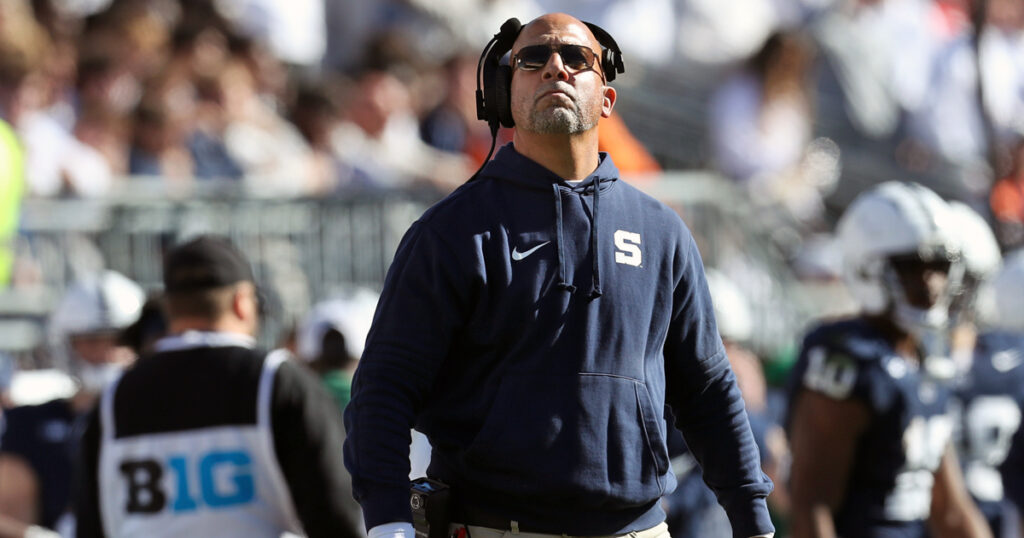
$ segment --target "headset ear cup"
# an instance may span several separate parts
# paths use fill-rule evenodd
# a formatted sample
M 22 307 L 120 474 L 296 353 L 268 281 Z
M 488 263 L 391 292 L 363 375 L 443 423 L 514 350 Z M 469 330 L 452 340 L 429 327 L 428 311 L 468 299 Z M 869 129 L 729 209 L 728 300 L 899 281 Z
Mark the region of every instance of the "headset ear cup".
M 602 70 L 605 75 L 605 81 L 610 82 L 616 78 L 616 52 L 607 48 L 602 52 Z
M 512 67 L 505 65 L 500 65 L 495 72 L 494 83 L 495 105 L 497 116 L 502 126 L 511 128 L 515 125 L 511 109 L 510 89 L 512 74 Z

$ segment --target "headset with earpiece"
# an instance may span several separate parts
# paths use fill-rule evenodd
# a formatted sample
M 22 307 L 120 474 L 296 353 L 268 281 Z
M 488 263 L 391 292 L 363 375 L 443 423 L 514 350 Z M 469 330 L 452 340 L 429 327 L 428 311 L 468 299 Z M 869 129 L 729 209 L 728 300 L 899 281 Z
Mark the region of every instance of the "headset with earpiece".
M 523 26 L 517 18 L 509 18 L 500 28 L 485 47 L 478 62 L 476 99 L 477 109 L 477 118 L 488 123 L 492 136 L 492 145 L 484 164 L 488 162 L 493 151 L 499 126 L 511 127 L 515 125 L 511 110 L 510 89 L 512 74 L 512 66 L 501 63 L 502 58 L 510 51 Z M 625 72 L 621 50 L 611 35 L 597 25 L 583 21 L 602 47 L 601 58 L 601 66 L 606 82 L 612 82 L 617 74 Z M 476 177 L 480 170 L 476 171 L 470 181 Z

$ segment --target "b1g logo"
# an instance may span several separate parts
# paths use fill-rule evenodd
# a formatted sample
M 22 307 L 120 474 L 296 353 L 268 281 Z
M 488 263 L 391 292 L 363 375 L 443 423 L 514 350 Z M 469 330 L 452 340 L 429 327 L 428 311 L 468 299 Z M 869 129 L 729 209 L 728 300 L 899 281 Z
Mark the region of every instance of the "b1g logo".
M 635 233 L 617 229 L 614 233 L 614 243 L 616 248 L 615 257 L 615 263 L 624 264 L 639 267 L 642 263 L 642 254 L 640 249 L 641 241 L 641 237 L 639 233 Z
M 125 510 L 129 513 L 159 513 L 170 503 L 171 510 L 178 513 L 193 511 L 203 505 L 213 508 L 221 508 L 250 503 L 256 498 L 251 456 L 246 451 L 236 450 L 232 451 L 213 451 L 200 456 L 175 455 L 162 462 L 153 459 L 131 460 L 122 461 L 119 468 L 127 482 L 128 496 Z M 168 492 L 163 491 L 162 480 L 167 469 L 173 474 L 175 490 L 173 499 L 168 499 Z

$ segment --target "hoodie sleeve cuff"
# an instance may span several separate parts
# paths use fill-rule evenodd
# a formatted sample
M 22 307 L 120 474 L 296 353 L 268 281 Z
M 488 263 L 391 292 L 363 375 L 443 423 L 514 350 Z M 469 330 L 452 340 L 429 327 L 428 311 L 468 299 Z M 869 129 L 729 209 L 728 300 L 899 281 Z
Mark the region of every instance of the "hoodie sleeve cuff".
M 776 531 L 771 521 L 765 498 L 753 498 L 747 505 L 735 505 L 727 510 L 734 536 L 753 537 L 772 534 Z
M 412 515 L 409 502 L 410 493 L 408 488 L 389 488 L 383 487 L 370 490 L 359 500 L 363 513 L 365 526 L 368 531 L 379 525 L 404 522 L 412 523 Z

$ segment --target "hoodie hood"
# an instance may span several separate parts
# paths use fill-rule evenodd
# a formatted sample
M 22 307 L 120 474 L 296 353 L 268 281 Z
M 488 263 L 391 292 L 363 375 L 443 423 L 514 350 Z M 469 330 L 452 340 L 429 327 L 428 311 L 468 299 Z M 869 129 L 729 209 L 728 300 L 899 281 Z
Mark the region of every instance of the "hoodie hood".
M 600 252 L 597 247 L 600 237 L 599 201 L 602 194 L 614 187 L 618 180 L 619 172 L 606 152 L 599 152 L 599 166 L 587 177 L 579 181 L 569 182 L 538 163 L 519 153 L 511 142 L 501 148 L 493 160 L 483 168 L 481 176 L 509 182 L 528 189 L 552 192 L 554 210 L 553 215 L 556 249 L 558 254 L 559 276 L 559 288 L 573 294 L 577 289 L 569 282 L 565 260 L 565 242 L 563 234 L 563 196 L 592 197 L 593 211 L 589 214 L 591 222 L 590 249 L 592 256 L 592 284 L 588 294 L 589 299 L 596 299 L 602 295 L 600 276 Z

